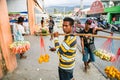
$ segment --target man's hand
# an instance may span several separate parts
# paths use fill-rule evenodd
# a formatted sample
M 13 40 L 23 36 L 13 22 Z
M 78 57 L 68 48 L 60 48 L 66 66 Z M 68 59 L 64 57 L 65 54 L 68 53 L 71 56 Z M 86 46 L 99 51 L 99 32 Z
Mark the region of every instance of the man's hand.
M 56 51 L 56 48 L 50 48 L 50 51 Z
M 82 49 L 82 53 L 84 56 L 85 52 L 84 49 Z
M 58 37 L 59 35 L 58 31 L 57 33 L 56 31 L 54 34 L 54 37 Z

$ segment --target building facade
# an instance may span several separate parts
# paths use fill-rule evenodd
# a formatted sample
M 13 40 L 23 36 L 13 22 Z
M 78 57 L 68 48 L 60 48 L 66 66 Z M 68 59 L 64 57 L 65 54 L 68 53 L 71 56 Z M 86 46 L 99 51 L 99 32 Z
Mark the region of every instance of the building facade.
M 35 9 L 40 12 L 43 12 L 43 10 L 40 4 L 40 2 L 37 2 L 41 0 L 0 0 L 0 12 L 1 10 L 0 15 L 0 80 L 1 80 L 1 79 L 5 74 L 5 73 L 14 71 L 16 69 L 17 65 L 16 55 L 11 53 L 11 51 L 9 47 L 10 45 L 13 41 L 11 32 L 10 21 L 10 17 L 9 15 L 11 12 L 15 14 L 18 13 L 16 14 L 23 13 L 21 12 L 27 13 L 28 18 L 28 22 L 30 30 L 30 34 L 34 34 L 35 28 L 38 25 L 35 22 L 35 16 L 36 12 Z
M 103 2 L 104 8 L 111 7 L 112 5 L 115 6 L 120 6 L 120 0 L 101 0 L 102 4 Z
M 114 23 L 115 22 L 114 24 L 120 24 L 120 0 L 101 0 L 102 4 L 103 2 L 104 8 L 104 12 L 107 13 L 107 21 L 112 24 L 113 24 L 113 19 L 115 19 Z

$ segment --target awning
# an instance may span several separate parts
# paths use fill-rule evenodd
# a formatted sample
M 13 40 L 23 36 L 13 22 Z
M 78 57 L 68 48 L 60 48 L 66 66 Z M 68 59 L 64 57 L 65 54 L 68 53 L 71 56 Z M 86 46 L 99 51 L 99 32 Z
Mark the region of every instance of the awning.
M 120 6 L 112 6 L 114 7 L 105 8 L 105 12 L 114 13 L 120 13 Z

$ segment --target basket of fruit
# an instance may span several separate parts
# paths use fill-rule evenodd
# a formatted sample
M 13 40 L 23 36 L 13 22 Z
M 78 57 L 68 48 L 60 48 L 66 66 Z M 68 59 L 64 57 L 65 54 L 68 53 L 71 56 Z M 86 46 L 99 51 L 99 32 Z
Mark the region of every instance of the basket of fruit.
M 24 53 L 30 49 L 30 42 L 28 41 L 17 41 L 13 42 L 10 46 L 11 51 L 13 54 L 17 54 Z
M 43 36 L 47 36 L 48 32 L 46 29 L 42 29 L 41 32 Z
M 95 50 L 94 53 L 95 55 L 99 57 L 99 58 L 103 60 L 108 61 L 114 62 L 116 60 L 116 56 L 112 53 L 109 53 L 108 51 L 101 49 L 97 49 L 99 50 Z
M 98 49 L 94 50 L 94 54 L 101 59 L 107 61 L 114 62 L 116 59 L 116 55 L 114 53 L 114 47 L 113 40 L 111 39 L 107 39 L 103 44 L 100 49 Z
M 34 34 L 37 36 L 42 35 L 43 36 L 47 36 L 47 35 L 49 32 L 50 31 L 46 28 L 40 28 L 40 30 L 39 31 L 35 31 Z

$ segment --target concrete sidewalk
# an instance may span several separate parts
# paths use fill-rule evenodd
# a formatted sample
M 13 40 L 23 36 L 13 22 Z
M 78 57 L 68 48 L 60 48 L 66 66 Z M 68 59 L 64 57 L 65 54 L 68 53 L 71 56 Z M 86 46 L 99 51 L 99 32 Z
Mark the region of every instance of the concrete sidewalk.
M 39 64 L 38 61 L 39 56 L 41 52 L 40 51 L 40 45 L 39 41 L 40 37 L 38 36 L 25 36 L 26 40 L 30 41 L 31 45 L 30 51 L 26 52 L 27 58 L 25 59 L 21 59 L 20 61 L 19 57 L 17 57 L 18 65 L 17 69 L 12 73 L 8 73 L 2 80 L 59 80 L 58 73 L 58 69 L 57 71 L 58 65 L 58 57 L 56 53 L 53 53 L 49 51 L 49 47 L 47 46 L 53 46 L 53 42 L 49 40 L 51 38 L 48 36 L 44 37 L 46 49 L 46 54 L 47 52 L 50 56 L 50 61 L 47 63 Z M 89 69 L 87 73 L 83 72 L 83 67 L 82 56 L 78 49 L 77 52 L 76 61 L 76 65 L 74 70 L 74 74 L 75 80 L 106 80 L 98 70 L 91 64 L 90 65 L 91 68 Z

